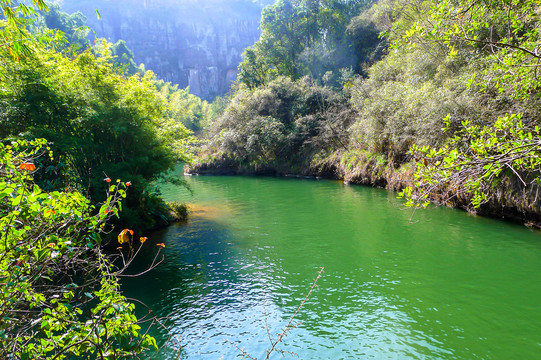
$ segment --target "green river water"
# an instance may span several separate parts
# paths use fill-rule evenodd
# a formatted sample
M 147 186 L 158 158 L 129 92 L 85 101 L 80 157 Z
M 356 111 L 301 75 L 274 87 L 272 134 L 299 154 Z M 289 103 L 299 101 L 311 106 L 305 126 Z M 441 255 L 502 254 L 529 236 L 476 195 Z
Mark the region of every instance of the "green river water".
M 236 359 L 239 352 L 228 341 L 235 343 L 257 359 L 263 359 L 269 344 L 266 326 L 274 338 L 287 321 L 309 289 L 321 266 L 325 271 L 310 299 L 296 319 L 303 323 L 290 332 L 279 348 L 297 353 L 299 359 L 541 359 L 541 233 L 516 225 L 468 215 L 464 212 L 443 208 L 418 211 L 410 222 L 412 212 L 403 208 L 393 193 L 366 187 L 344 185 L 339 182 L 278 178 L 226 177 L 187 177 L 194 194 L 173 185 L 163 185 L 163 196 L 170 201 L 186 201 L 192 204 L 193 212 L 188 223 L 171 227 L 150 235 L 150 243 L 166 242 L 164 263 L 144 276 L 123 281 L 125 295 L 143 300 L 159 316 L 167 316 L 170 332 L 180 337 L 183 348 L 180 360 Z M 166 351 L 156 359 L 175 359 L 173 351 Z M 153 333 L 162 342 L 166 333 L 156 328 Z M 139 260 L 142 264 L 152 258 L 152 253 L 144 253 Z M 276 352 L 271 359 L 282 359 L 282 355 Z

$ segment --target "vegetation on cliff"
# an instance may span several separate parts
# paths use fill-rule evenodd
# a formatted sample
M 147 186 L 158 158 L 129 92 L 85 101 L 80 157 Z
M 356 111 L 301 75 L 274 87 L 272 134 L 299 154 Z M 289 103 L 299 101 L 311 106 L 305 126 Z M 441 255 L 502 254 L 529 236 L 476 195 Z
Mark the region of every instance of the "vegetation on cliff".
M 74 0 L 64 1 L 54 0 L 62 5 L 63 12 L 81 12 L 88 17 L 88 25 L 94 30 L 96 35 L 114 42 L 122 40 L 133 52 L 136 65 L 144 61 L 146 68 L 155 72 L 160 78 L 178 85 L 181 89 L 190 86 L 191 93 L 207 100 L 226 94 L 235 77 L 237 66 L 242 60 L 241 54 L 244 48 L 253 44 L 259 37 L 259 23 L 263 7 L 274 2 L 273 0 L 128 0 Z M 101 19 L 94 17 L 95 9 L 100 9 Z
M 404 194 L 413 204 L 426 205 L 427 199 L 468 207 L 485 214 L 537 220 L 541 207 L 537 194 L 539 174 L 539 98 L 538 87 L 539 5 L 532 1 L 488 2 L 459 1 L 387 0 L 376 2 L 306 1 L 281 0 L 263 12 L 261 40 L 245 52 L 245 61 L 240 65 L 239 86 L 224 114 L 210 126 L 209 141 L 193 171 L 223 168 L 239 172 L 302 172 L 316 175 L 333 173 L 350 181 L 408 188 Z M 322 105 L 312 111 L 308 102 L 288 99 L 308 99 L 316 92 Z M 307 116 L 312 118 L 313 131 L 305 131 Z M 266 101 L 273 99 L 275 111 L 270 111 Z M 276 112 L 281 108 L 288 109 L 283 113 Z

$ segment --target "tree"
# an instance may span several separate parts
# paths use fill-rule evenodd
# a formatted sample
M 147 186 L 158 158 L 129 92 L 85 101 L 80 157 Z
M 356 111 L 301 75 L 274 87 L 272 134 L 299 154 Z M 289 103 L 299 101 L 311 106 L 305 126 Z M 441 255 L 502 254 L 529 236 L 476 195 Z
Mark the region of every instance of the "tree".
M 244 50 L 243 55 L 244 60 L 239 66 L 238 80 L 242 83 L 246 85 L 250 89 L 254 89 L 266 83 L 268 72 L 267 67 L 263 61 L 264 57 L 258 54 L 258 50 L 255 46 L 254 48 L 248 48 Z
M 446 0 L 432 3 L 428 16 L 431 21 L 421 22 L 416 22 L 409 32 L 407 37 L 412 43 L 416 41 L 434 41 L 443 43 L 449 48 L 451 57 L 460 48 L 471 47 L 488 55 L 492 63 L 491 83 L 501 92 L 506 92 L 517 98 L 526 98 L 538 92 L 541 82 L 537 74 L 541 66 L 540 62 L 539 43 L 541 36 L 538 14 L 541 8 L 538 1 L 532 0 L 484 1 L 462 0 Z
M 504 1 L 447 0 L 433 2 L 426 21 L 417 21 L 408 32 L 406 38 L 410 45 L 425 42 L 437 42 L 449 48 L 449 57 L 455 57 L 459 51 L 468 50 L 483 54 L 490 63 L 490 68 L 483 74 L 478 74 L 470 80 L 470 86 L 476 86 L 485 91 L 493 89 L 519 102 L 538 96 L 541 83 L 537 73 L 541 68 L 539 45 L 541 39 L 538 14 L 541 9 L 539 2 L 531 0 L 525 1 L 514 0 Z M 524 123 L 522 113 L 515 113 L 510 109 L 509 113 L 499 117 L 497 121 L 483 126 L 464 121 L 458 132 L 441 148 L 413 147 L 413 157 L 418 158 L 415 189 L 407 189 L 404 194 L 408 196 L 411 204 L 427 204 L 426 200 L 437 190 L 447 189 L 449 196 L 456 197 L 463 193 L 470 197 L 472 206 L 477 207 L 490 200 L 493 186 L 504 178 L 516 178 L 524 190 L 539 183 L 541 160 L 541 138 L 538 119 L 529 119 Z M 449 116 L 446 120 L 446 130 L 451 127 L 453 119 Z
M 112 67 L 108 43 L 94 49 L 66 55 L 55 50 L 59 32 L 52 38 L 34 36 L 26 28 L 30 17 L 36 17 L 36 9 L 21 2 L 14 4 L 9 0 L 1 0 L 3 19 L 0 24 L 0 48 L 1 56 L 0 101 L 0 230 L 0 357 L 22 359 L 133 358 L 148 348 L 156 348 L 156 341 L 142 330 L 134 313 L 135 306 L 120 293 L 118 278 L 144 245 L 146 237 L 134 242 L 133 230 L 125 229 L 118 236 L 119 256 L 124 266 L 114 267 L 113 259 L 102 252 L 102 235 L 112 232 L 111 223 L 121 212 L 131 214 L 131 221 L 151 228 L 150 214 L 156 217 L 167 213 L 166 205 L 150 191 L 148 184 L 184 156 L 189 133 L 181 124 L 167 117 L 165 103 L 155 88 L 155 78 L 152 73 L 127 78 Z M 54 20 L 50 25 L 66 26 L 77 25 L 81 18 L 71 19 L 57 12 L 50 19 Z M 120 201 L 130 188 L 133 195 L 122 206 Z M 32 140 L 37 135 L 45 135 L 55 142 Z M 32 3 L 41 10 L 47 9 L 41 0 Z
M 258 87 L 280 76 L 286 76 L 295 80 L 308 75 L 320 80 L 327 71 L 337 72 L 342 68 L 357 68 L 357 63 L 361 54 L 355 52 L 356 48 L 351 46 L 353 40 L 346 30 L 350 20 L 364 8 L 372 4 L 372 0 L 357 0 L 353 1 L 333 0 L 280 0 L 275 5 L 267 7 L 263 11 L 261 24 L 262 33 L 260 39 L 255 45 L 244 52 L 244 60 L 239 67 L 239 80 L 251 89 Z
M 28 21 L 27 17 L 33 16 L 37 16 L 36 9 L 41 10 L 48 10 L 44 0 L 37 0 L 33 1 L 33 5 L 27 6 L 24 1 L 13 2 L 12 0 L 0 0 L 0 55 L 4 58 L 8 58 L 19 59 L 32 53 L 28 43 L 34 42 L 35 38 L 30 34 L 26 28 Z M 0 62 L 0 66 L 3 66 L 2 62 Z M 1 76 L 1 67 L 0 74 Z
M 66 38 L 66 44 L 61 48 L 65 50 L 69 48 L 74 51 L 79 52 L 90 47 L 90 44 L 87 37 L 91 29 L 85 26 L 87 18 L 80 12 L 77 12 L 72 14 L 68 14 L 61 11 L 60 5 L 56 4 L 50 4 L 47 9 L 39 12 L 43 20 L 43 27 L 39 23 L 39 19 L 34 23 L 34 27 L 37 23 L 41 31 L 45 31 L 45 29 L 57 30 L 64 34 Z
M 222 115 L 217 118 L 208 131 L 209 142 L 203 149 L 200 156 L 202 166 L 217 166 L 231 171 L 246 172 L 282 172 L 286 173 L 299 172 L 310 167 L 315 154 L 334 150 L 338 147 L 343 147 L 347 139 L 346 131 L 351 123 L 352 117 L 346 106 L 346 100 L 331 89 L 317 85 L 307 77 L 293 82 L 289 77 L 280 77 L 255 90 L 240 89 L 230 100 Z
M 289 0 L 280 0 L 274 6 L 266 7 L 263 11 L 261 21 L 261 26 L 262 32 L 261 41 L 255 45 L 260 47 L 260 51 L 265 58 L 266 62 L 281 75 L 297 78 L 301 75 L 296 60 L 297 57 L 306 45 L 303 40 L 308 35 L 305 22 L 299 21 L 302 16 L 299 11 L 298 7 Z
M 167 101 L 157 92 L 155 75 L 150 72 L 129 77 L 112 64 L 111 45 L 103 41 L 97 42 L 94 48 L 77 53 L 65 54 L 57 51 L 48 43 L 43 44 L 24 30 L 25 21 L 19 24 L 28 37 L 23 40 L 27 50 L 23 56 L 2 58 L 2 71 L 0 101 L 2 108 L 0 115 L 0 137 L 47 138 L 55 152 L 55 160 L 42 164 L 46 169 L 35 180 L 46 190 L 74 188 L 86 193 L 93 202 L 103 201 L 103 194 L 100 189 L 102 179 L 106 176 L 128 179 L 134 183 L 131 197 L 126 203 L 124 217 L 120 221 L 133 228 L 151 228 L 167 217 L 168 209 L 151 186 L 151 182 L 169 170 L 179 161 L 186 160 L 191 137 L 189 132 L 180 121 L 171 118 Z M 120 42 L 116 48 L 120 52 L 123 46 Z M 127 49 L 123 49 L 124 54 L 129 54 Z M 16 13 L 14 21 L 19 19 Z
M 381 31 L 376 26 L 373 21 L 361 16 L 357 16 L 351 20 L 347 28 L 347 33 L 352 39 L 352 47 L 362 63 L 378 60 L 372 58 L 375 51 L 382 41 L 379 37 Z M 357 68 L 357 72 L 360 73 L 363 69 Z
M 116 64 L 121 67 L 124 72 L 128 75 L 134 75 L 139 71 L 134 60 L 134 55 L 132 51 L 128 48 L 124 40 L 120 40 L 111 46 L 111 52 L 113 57 L 112 61 Z

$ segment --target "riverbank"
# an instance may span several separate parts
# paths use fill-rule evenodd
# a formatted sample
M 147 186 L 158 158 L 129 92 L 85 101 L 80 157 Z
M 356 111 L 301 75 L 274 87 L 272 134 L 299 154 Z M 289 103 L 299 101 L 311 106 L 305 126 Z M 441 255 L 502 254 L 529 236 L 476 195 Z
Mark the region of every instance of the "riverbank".
M 147 231 L 153 231 L 165 228 L 175 223 L 179 223 L 187 221 L 189 216 L 190 210 L 186 203 L 172 202 L 167 202 L 166 205 L 167 207 L 166 216 L 160 218 L 161 221 L 157 222 L 154 227 Z
M 280 167 L 272 166 L 256 169 L 240 166 L 233 161 L 224 157 L 212 157 L 210 161 L 203 161 L 184 168 L 185 173 L 191 175 L 218 175 L 269 176 L 293 176 L 303 178 L 310 178 L 340 180 L 347 184 L 369 186 L 387 189 L 391 191 L 398 192 L 411 185 L 416 181 L 414 174 L 415 166 L 414 162 L 406 162 L 399 164 L 389 161 L 382 155 L 359 150 L 355 151 L 340 150 L 319 159 L 315 158 L 309 163 L 299 166 L 286 166 Z M 524 188 L 509 178 L 503 178 L 499 184 L 488 195 L 487 201 L 478 208 L 474 208 L 471 204 L 472 195 L 463 192 L 463 187 L 457 187 L 457 191 L 450 193 L 448 189 L 443 187 L 431 193 L 430 200 L 435 204 L 449 207 L 462 209 L 473 215 L 495 218 L 522 224 L 532 228 L 541 229 L 541 200 L 538 195 L 539 187 L 533 184 Z

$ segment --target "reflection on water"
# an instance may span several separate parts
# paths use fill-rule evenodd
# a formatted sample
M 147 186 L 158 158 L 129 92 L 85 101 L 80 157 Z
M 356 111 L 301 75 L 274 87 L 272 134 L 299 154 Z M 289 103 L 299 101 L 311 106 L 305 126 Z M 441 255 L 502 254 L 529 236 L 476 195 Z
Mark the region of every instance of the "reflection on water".
M 192 219 L 201 219 L 214 220 L 218 221 L 223 218 L 228 217 L 235 216 L 234 209 L 228 208 L 225 204 L 222 206 L 216 205 L 212 203 L 194 203 L 189 205 L 189 209 Z
M 303 323 L 288 335 L 281 348 L 294 352 L 304 359 L 534 359 L 541 355 L 541 282 L 537 279 L 541 269 L 541 234 L 518 226 L 470 216 L 462 212 L 441 208 L 418 212 L 411 224 L 411 212 L 403 209 L 393 195 L 384 191 L 361 187 L 348 187 L 335 182 L 288 179 L 230 177 L 195 177 L 188 179 L 196 195 L 172 186 L 163 186 L 163 192 L 169 201 L 190 201 L 193 212 L 188 224 L 172 226 L 153 235 L 152 242 L 166 242 L 165 261 L 160 267 L 140 278 L 123 281 L 126 295 L 144 300 L 160 316 L 170 316 L 168 323 L 172 333 L 180 335 L 183 348 L 181 359 L 233 359 L 239 353 L 227 340 L 238 344 L 255 357 L 263 359 L 269 346 L 264 319 L 274 337 L 283 327 L 308 290 L 319 267 L 325 266 L 325 273 L 312 297 L 297 318 Z M 150 252 L 142 256 L 139 267 L 154 256 Z M 166 333 L 156 328 L 153 334 L 163 340 Z M 164 353 L 161 358 L 174 358 L 174 353 Z

